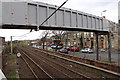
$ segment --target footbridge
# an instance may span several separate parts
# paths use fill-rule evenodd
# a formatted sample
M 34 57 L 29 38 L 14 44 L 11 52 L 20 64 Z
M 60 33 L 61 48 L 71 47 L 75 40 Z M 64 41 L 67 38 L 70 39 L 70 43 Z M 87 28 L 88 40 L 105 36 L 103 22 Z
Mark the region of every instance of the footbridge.
M 103 18 L 90 14 L 79 11 L 66 8 L 63 7 L 58 10 L 53 16 L 42 25 L 40 25 L 48 16 L 58 8 L 58 6 L 48 4 L 39 2 L 20 2 L 14 1 L 16 2 L 0 2 L 0 27 L 3 29 L 35 29 L 39 27 L 40 29 L 51 30 L 68 30 L 85 31 L 89 31 L 108 32 L 109 30 L 109 21 L 107 19 Z
M 109 29 L 110 27 L 110 21 L 104 18 L 100 17 L 90 14 L 79 11 L 66 8 L 62 7 L 43 24 L 42 24 L 54 11 L 58 9 L 58 6 L 44 3 L 38 2 L 19 2 L 15 0 L 14 2 L 0 2 L 0 28 L 3 29 L 33 29 L 37 30 L 38 28 L 42 30 L 63 30 L 78 31 L 91 32 L 95 32 L 96 36 L 96 60 L 99 60 L 99 52 L 98 39 L 98 35 L 108 35 L 108 47 L 109 49 L 108 54 L 109 62 L 111 62 L 111 50 L 110 33 Z

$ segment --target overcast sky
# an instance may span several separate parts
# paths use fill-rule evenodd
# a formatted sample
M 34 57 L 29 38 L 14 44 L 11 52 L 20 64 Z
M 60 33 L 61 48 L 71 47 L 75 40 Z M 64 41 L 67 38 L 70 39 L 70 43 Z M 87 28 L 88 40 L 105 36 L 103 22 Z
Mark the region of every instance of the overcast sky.
M 98 16 L 101 16 L 101 12 L 105 10 L 107 10 L 107 11 L 102 13 L 104 17 L 105 15 L 106 17 L 106 18 L 117 23 L 118 21 L 118 1 L 120 0 L 68 0 L 68 1 L 64 6 L 64 7 L 69 8 L 80 11 L 91 14 Z M 30 31 L 28 30 L 6 30 L 0 29 L 0 36 L 5 37 L 6 37 L 6 40 L 10 40 L 10 36 L 19 36 L 28 32 Z M 14 40 L 19 39 L 20 41 L 20 39 L 24 40 L 25 38 L 25 40 L 30 39 L 36 39 L 40 37 L 41 36 L 43 35 L 39 34 L 43 31 L 38 31 L 40 32 L 33 32 L 29 34 L 24 37 L 20 38 L 18 37 L 14 37 Z M 55 5 L 59 6 L 66 0 L 35 0 L 33 1 L 37 1 L 46 3 Z

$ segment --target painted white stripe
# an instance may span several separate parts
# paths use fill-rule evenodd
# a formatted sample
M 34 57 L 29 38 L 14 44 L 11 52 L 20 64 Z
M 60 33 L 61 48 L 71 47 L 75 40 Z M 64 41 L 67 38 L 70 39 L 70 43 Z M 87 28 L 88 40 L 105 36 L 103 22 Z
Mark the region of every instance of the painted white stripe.
M 1 69 L 0 70 L 0 80 L 7 80 Z

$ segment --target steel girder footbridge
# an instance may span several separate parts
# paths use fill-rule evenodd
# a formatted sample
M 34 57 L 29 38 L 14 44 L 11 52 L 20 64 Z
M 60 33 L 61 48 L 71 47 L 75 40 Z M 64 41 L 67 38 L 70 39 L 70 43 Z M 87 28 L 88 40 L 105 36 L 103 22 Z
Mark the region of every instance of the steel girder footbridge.
M 104 18 L 100 17 L 90 14 L 79 11 L 66 8 L 63 7 L 59 9 L 58 6 L 48 4 L 39 2 L 28 2 L 30 1 L 24 2 L 20 2 L 15 0 L 12 2 L 0 2 L 0 28 L 3 29 L 31 29 L 40 30 L 38 29 L 45 30 L 62 30 L 79 31 L 95 32 L 96 36 L 96 46 L 97 56 L 97 60 L 99 60 L 99 53 L 98 48 L 99 50 L 98 43 L 98 35 L 105 34 L 109 35 L 108 36 L 108 44 L 109 50 L 108 54 L 110 63 L 111 61 L 110 38 L 109 32 L 110 24 L 109 20 L 108 20 Z M 48 18 L 57 8 L 59 10 L 47 20 L 45 18 Z M 44 23 L 45 19 L 47 21 Z
M 108 32 L 109 30 L 109 21 L 104 18 L 103 18 L 90 14 L 79 11 L 66 8 L 63 7 L 58 10 L 52 17 L 43 24 L 42 23 L 48 16 L 58 8 L 58 6 L 48 4 L 39 2 L 19 2 L 15 1 L 13 2 L 1 2 L 0 5 L 0 27 L 3 29 L 35 29 L 39 27 L 39 29 L 52 30 L 69 30 L 86 31 L 91 31 Z

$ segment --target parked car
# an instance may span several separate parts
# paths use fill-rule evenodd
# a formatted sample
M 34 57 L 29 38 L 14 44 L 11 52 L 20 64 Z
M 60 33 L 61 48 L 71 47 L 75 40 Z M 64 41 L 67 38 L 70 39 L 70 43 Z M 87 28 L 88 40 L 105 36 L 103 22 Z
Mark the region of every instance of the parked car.
M 105 52 L 107 50 L 104 49 L 100 49 L 101 52 Z
M 56 48 L 61 49 L 63 48 L 63 46 L 59 46 Z
M 47 46 L 51 46 L 51 44 L 47 44 Z
M 70 50 L 70 48 L 72 47 L 63 47 L 63 48 L 68 50 L 69 52 Z
M 54 44 L 50 44 L 51 48 L 55 49 L 56 47 L 56 45 Z
M 57 49 L 59 49 L 63 48 L 63 46 L 57 46 Z M 54 46 L 51 46 L 51 48 L 56 49 L 56 45 L 52 45 Z
M 59 50 L 59 52 L 68 54 L 68 50 L 63 48 Z
M 53 50 L 50 46 L 48 49 L 49 51 L 53 51 Z
M 50 47 L 53 49 L 55 49 L 57 47 L 53 45 L 53 46 Z
M 84 48 L 80 51 L 83 53 L 93 53 L 93 50 L 89 48 Z
M 77 47 L 71 47 L 70 50 L 71 51 L 79 52 L 81 50 Z

